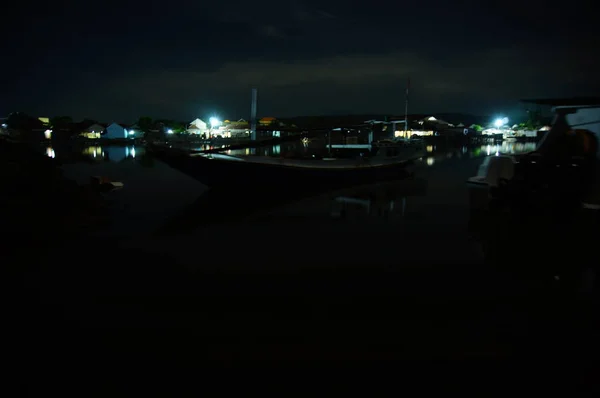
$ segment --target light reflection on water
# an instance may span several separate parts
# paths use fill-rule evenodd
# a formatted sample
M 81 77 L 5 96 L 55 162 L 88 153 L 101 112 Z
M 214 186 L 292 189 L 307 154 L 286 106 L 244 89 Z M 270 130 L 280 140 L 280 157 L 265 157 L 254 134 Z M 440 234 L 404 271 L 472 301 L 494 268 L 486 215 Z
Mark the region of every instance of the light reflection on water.
M 155 228 L 160 220 L 165 220 L 178 212 L 181 208 L 194 202 L 205 187 L 193 180 L 157 161 L 150 166 L 145 166 L 143 159 L 151 156 L 142 156 L 146 150 L 140 146 L 104 146 L 95 145 L 71 150 L 71 155 L 79 164 L 71 164 L 66 175 L 82 184 L 87 184 L 91 175 L 106 176 L 116 181 L 122 181 L 125 185 L 124 189 L 112 196 L 116 222 L 110 233 L 121 234 L 142 234 Z M 397 187 L 393 184 L 380 186 L 372 192 L 347 192 L 332 199 L 328 197 L 317 202 L 315 212 L 337 220 L 344 219 L 366 219 L 383 221 L 407 217 L 406 222 L 412 222 L 411 231 L 421 225 L 421 217 L 432 213 L 431 219 L 438 216 L 437 207 L 430 207 L 428 200 L 433 203 L 421 190 L 416 193 L 401 184 Z M 487 155 L 489 149 L 490 156 L 497 152 L 501 153 L 514 154 L 534 150 L 536 145 L 532 143 L 505 142 L 494 145 L 462 146 L 451 148 L 444 148 L 440 145 L 430 145 L 425 148 L 427 153 L 422 161 L 430 166 L 439 165 L 443 168 L 444 160 L 452 158 L 454 162 Z M 225 152 L 232 155 L 268 154 L 278 156 L 293 148 L 284 144 L 268 148 L 242 149 Z M 68 150 L 58 147 L 42 147 L 48 157 L 69 156 Z M 304 203 L 297 212 L 307 216 L 313 213 L 313 208 L 304 209 Z M 121 162 L 126 159 L 135 160 Z
M 119 162 L 128 159 L 134 159 L 138 156 L 144 154 L 146 148 L 133 146 L 90 146 L 83 149 L 80 153 L 84 156 L 96 160 L 102 160 L 114 162 Z
M 519 142 L 509 142 L 505 141 L 498 144 L 488 144 L 472 147 L 464 146 L 460 148 L 448 149 L 440 149 L 438 152 L 436 146 L 426 146 L 427 156 L 419 160 L 424 161 L 428 166 L 432 166 L 438 162 L 448 159 L 457 158 L 459 159 L 463 157 L 474 158 L 481 156 L 498 156 L 502 154 L 507 154 L 512 155 L 534 151 L 536 148 L 536 143 L 532 142 L 521 143 Z
M 440 148 L 435 145 L 426 145 L 427 157 L 419 159 L 425 162 L 428 166 L 432 166 L 446 159 L 467 157 L 470 158 L 482 156 L 490 156 L 504 154 L 516 154 L 523 153 L 535 150 L 537 143 L 529 142 L 525 143 L 505 141 L 497 144 L 488 144 L 472 147 L 463 146 L 459 148 Z M 145 153 L 145 148 L 140 146 L 109 146 L 91 145 L 82 149 L 80 154 L 89 159 L 95 161 L 102 161 L 119 162 L 129 159 L 135 159 Z M 261 148 L 250 148 L 230 150 L 223 152 L 229 155 L 235 156 L 246 155 L 279 156 L 287 151 L 293 150 L 296 146 L 292 145 L 275 145 L 271 147 Z M 45 150 L 46 156 L 53 158 L 57 157 L 61 152 L 52 146 L 48 146 Z M 214 149 L 214 147 L 206 145 L 194 149 L 199 150 Z
M 485 145 L 480 146 L 482 151 L 485 148 L 487 155 L 502 154 L 517 154 L 532 151 L 536 149 L 536 143 L 532 142 L 528 142 L 524 143 L 516 142 L 503 141 L 501 144 Z
M 428 165 L 432 165 L 439 161 L 444 159 L 459 158 L 466 156 L 470 158 L 484 155 L 517 154 L 532 151 L 536 149 L 536 143 L 532 142 L 511 142 L 505 141 L 498 144 L 486 144 L 478 146 L 466 146 L 451 148 L 446 148 L 435 145 L 427 145 L 425 149 L 428 155 L 425 159 Z M 288 151 L 293 151 L 299 147 L 294 144 L 283 145 L 263 148 L 252 148 L 228 150 L 223 152 L 228 155 L 235 156 L 253 155 L 270 156 L 279 156 Z M 205 145 L 193 149 L 197 151 L 215 149 L 214 146 Z
M 90 157 L 97 158 L 98 156 L 103 157 L 104 153 L 101 146 L 90 146 L 88 147 L 83 149 L 82 152 L 83 155 L 92 156 Z
M 114 237 L 131 237 L 147 234 L 174 214 L 194 202 L 206 188 L 201 184 L 190 177 L 168 166 L 162 162 L 156 161 L 148 154 L 143 146 L 135 145 L 120 146 L 110 145 L 91 145 L 87 146 L 62 144 L 58 143 L 51 148 L 59 161 L 64 177 L 82 186 L 89 186 L 91 177 L 98 176 L 106 178 L 111 181 L 124 183 L 123 189 L 105 194 L 107 199 L 105 203 L 109 215 L 110 225 L 91 231 L 95 234 Z
M 84 148 L 79 151 L 72 148 L 56 148 L 52 146 L 47 146 L 45 149 L 45 155 L 51 158 L 55 158 L 60 155 L 61 158 L 69 158 L 77 160 L 79 155 L 94 161 L 104 161 L 119 162 L 128 159 L 134 159 L 145 153 L 145 147 L 127 146 L 106 146 L 92 145 Z
M 439 168 L 432 167 L 430 176 L 436 185 L 436 195 L 443 189 L 448 190 L 440 196 L 428 196 L 425 188 L 414 189 L 407 181 L 384 184 L 376 184 L 366 187 L 352 188 L 343 193 L 329 193 L 324 197 L 317 197 L 297 202 L 269 212 L 269 222 L 281 221 L 285 223 L 291 217 L 295 220 L 306 218 L 310 222 L 314 221 L 314 216 L 318 219 L 375 219 L 387 222 L 396 218 L 403 218 L 407 213 L 413 217 L 425 217 L 424 214 L 434 214 L 444 219 L 449 219 L 453 222 L 460 221 L 459 213 L 447 212 L 434 203 L 442 203 L 459 191 L 454 183 L 446 183 L 448 179 L 460 176 L 469 167 L 462 167 L 456 162 L 464 162 L 472 167 L 477 161 L 482 161 L 487 154 L 493 155 L 497 153 L 516 154 L 535 150 L 536 143 L 505 142 L 494 145 L 461 146 L 450 147 L 443 145 L 428 145 L 423 148 L 425 153 L 421 160 L 427 166 L 439 166 Z M 261 154 L 267 151 L 272 155 L 281 151 L 280 147 L 275 148 L 257 148 L 256 153 Z M 445 165 L 449 165 L 442 178 L 435 174 L 436 170 L 444 169 Z M 463 200 L 453 198 L 447 200 L 454 203 Z M 228 154 L 241 153 L 239 150 L 224 152 Z M 215 203 L 221 205 L 221 197 Z M 233 201 L 230 206 L 237 206 Z

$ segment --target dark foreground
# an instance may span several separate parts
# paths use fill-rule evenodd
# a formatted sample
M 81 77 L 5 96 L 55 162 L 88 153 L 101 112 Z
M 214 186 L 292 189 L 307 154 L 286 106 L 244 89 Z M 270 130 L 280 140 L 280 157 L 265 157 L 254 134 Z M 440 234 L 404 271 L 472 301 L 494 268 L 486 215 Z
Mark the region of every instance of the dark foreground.
M 359 365 L 374 361 L 403 359 L 420 360 L 504 359 L 534 363 L 548 375 L 557 373 L 571 381 L 573 371 L 580 379 L 590 377 L 598 352 L 596 329 L 597 311 L 590 298 L 582 298 L 549 279 L 518 279 L 518 275 L 474 266 L 416 268 L 369 264 L 361 268 L 345 268 L 340 264 L 325 265 L 318 270 L 290 273 L 189 273 L 161 258 L 146 258 L 138 253 L 118 253 L 119 260 L 87 261 L 85 267 L 78 261 L 54 263 L 53 267 L 43 266 L 25 275 L 25 292 L 21 291 L 13 308 L 18 343 L 16 359 L 26 389 L 69 388 L 89 393 L 127 388 L 144 391 L 160 387 L 172 392 L 169 379 L 203 371 L 207 367 L 212 371 L 242 366 L 305 363 L 342 366 Z M 485 380 L 496 380 L 504 375 L 490 369 Z M 441 372 L 448 376 L 454 370 L 446 369 Z M 518 367 L 511 370 L 517 374 L 524 369 Z
M 225 239 L 207 240 L 215 230 L 198 236 L 189 231 L 177 238 L 190 249 L 185 261 L 158 249 L 167 237 L 144 238 L 155 250 L 132 250 L 118 240 L 94 240 L 69 232 L 67 242 L 58 238 L 60 227 L 50 233 L 40 227 L 26 239 L 11 238 L 6 263 L 15 281 L 8 290 L 10 341 L 15 349 L 11 360 L 19 375 L 15 379 L 23 395 L 38 396 L 54 391 L 80 396 L 140 396 L 150 394 L 170 396 L 217 388 L 221 396 L 234 389 L 269 388 L 281 380 L 280 373 L 302 379 L 286 387 L 295 391 L 307 385 L 311 394 L 323 391 L 300 369 L 307 363 L 325 370 L 334 365 L 345 370 L 340 380 L 329 370 L 325 376 L 339 386 L 354 385 L 356 381 L 369 381 L 369 394 L 379 388 L 396 392 L 415 384 L 422 387 L 451 385 L 484 392 L 508 389 L 512 392 L 532 384 L 538 389 L 578 388 L 594 385 L 598 355 L 597 296 L 580 293 L 573 276 L 554 280 L 555 269 L 548 270 L 536 263 L 534 254 L 523 261 L 519 251 L 554 246 L 554 258 L 566 265 L 575 241 L 566 234 L 549 242 L 547 235 L 510 228 L 511 234 L 494 233 L 500 247 L 491 258 L 454 257 L 452 262 L 442 262 L 439 251 L 469 252 L 464 227 L 468 222 L 463 203 L 447 193 L 462 186 L 463 172 L 455 182 L 448 167 L 427 174 L 432 205 L 422 208 L 434 216 L 414 219 L 404 228 L 391 226 L 375 241 L 361 246 L 347 238 L 361 230 L 360 225 L 339 225 L 336 235 L 323 232 L 326 226 L 311 219 L 283 231 L 284 222 L 256 221 L 253 236 L 244 235 L 245 245 L 233 245 Z M 260 365 L 260 374 L 250 383 L 243 382 L 231 370 L 249 370 Z M 373 382 L 365 365 L 383 365 L 383 371 L 370 367 L 377 372 Z M 481 359 L 500 360 L 501 367 L 485 366 Z M 449 362 L 422 362 L 430 359 L 453 360 Z M 228 379 L 221 381 L 213 376 L 217 372 Z M 474 172 L 472 164 L 464 170 L 467 175 Z M 359 374 L 351 371 L 356 365 L 363 367 Z M 477 360 L 475 368 L 463 359 Z M 362 229 L 367 236 L 375 230 Z

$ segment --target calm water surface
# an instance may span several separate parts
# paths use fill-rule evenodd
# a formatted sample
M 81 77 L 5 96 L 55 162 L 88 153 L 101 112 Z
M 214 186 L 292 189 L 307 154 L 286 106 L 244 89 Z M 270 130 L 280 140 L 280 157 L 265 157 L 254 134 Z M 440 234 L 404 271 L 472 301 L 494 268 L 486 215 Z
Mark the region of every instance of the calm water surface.
M 429 155 L 427 162 L 432 164 L 439 158 L 447 158 L 468 156 L 466 157 L 500 154 L 515 154 L 533 151 L 536 147 L 536 143 L 530 142 L 524 143 L 516 142 L 504 141 L 501 143 L 480 145 L 476 146 L 465 146 L 450 148 L 446 146 L 430 145 L 426 145 L 426 150 Z M 245 155 L 276 156 L 280 156 L 288 152 L 309 152 L 317 150 L 322 147 L 321 142 L 317 145 L 305 145 L 297 144 L 277 145 L 266 148 L 250 148 L 224 151 L 223 153 L 234 156 Z M 205 150 L 217 148 L 213 146 L 206 145 L 197 147 L 192 150 Z
M 147 238 L 161 225 L 174 216 L 186 211 L 207 189 L 204 185 L 152 158 L 142 146 L 90 146 L 83 148 L 42 147 L 43 153 L 62 162 L 65 176 L 86 185 L 92 176 L 104 176 L 124 183 L 124 189 L 106 194 L 112 210 L 113 223 L 102 235 L 124 238 L 134 246 L 145 245 L 144 249 L 163 250 L 177 253 L 181 261 L 194 263 L 197 256 L 196 242 L 201 242 L 215 249 L 235 241 L 241 248 L 230 255 L 234 256 L 266 241 L 278 242 L 296 234 L 299 229 L 314 229 L 314 233 L 307 235 L 305 245 L 313 250 L 327 250 L 328 236 L 333 233 L 342 236 L 348 233 L 349 245 L 368 228 L 372 242 L 363 244 L 386 248 L 380 254 L 390 256 L 385 250 L 397 253 L 399 242 L 411 243 L 413 249 L 423 242 L 435 241 L 441 250 L 430 252 L 428 256 L 443 255 L 445 260 L 465 261 L 465 256 L 476 259 L 477 253 L 468 254 L 466 229 L 467 205 L 466 179 L 475 174 L 484 157 L 502 153 L 514 154 L 535 150 L 535 143 L 504 142 L 496 145 L 464 146 L 450 149 L 431 145 L 426 147 L 427 155 L 418 161 L 416 167 L 416 180 L 362 188 L 288 204 L 267 214 L 255 215 L 247 220 L 241 220 L 233 228 L 231 224 L 204 228 L 200 220 L 197 230 L 182 237 L 161 237 L 159 245 Z M 201 209 L 196 207 L 191 210 L 194 214 L 211 211 L 225 212 L 228 206 L 243 206 L 245 196 L 258 194 L 255 192 L 245 192 L 234 198 L 224 198 L 220 209 Z M 260 149 L 258 154 L 278 156 L 286 149 L 278 145 L 271 148 Z M 252 154 L 251 150 L 228 151 L 231 155 Z M 301 259 L 305 251 L 295 244 L 291 250 L 298 251 L 297 258 Z M 289 253 L 290 248 L 282 242 L 279 247 Z
M 165 221 L 180 209 L 192 202 L 205 191 L 206 187 L 189 177 L 172 169 L 163 163 L 154 160 L 142 146 L 90 146 L 83 148 L 68 147 L 64 148 L 49 146 L 43 149 L 44 153 L 62 162 L 62 168 L 65 176 L 81 184 L 89 184 L 91 176 L 102 176 L 125 183 L 123 189 L 105 194 L 113 213 L 113 222 L 110 228 L 102 233 L 107 235 L 128 237 L 148 234 L 157 225 Z

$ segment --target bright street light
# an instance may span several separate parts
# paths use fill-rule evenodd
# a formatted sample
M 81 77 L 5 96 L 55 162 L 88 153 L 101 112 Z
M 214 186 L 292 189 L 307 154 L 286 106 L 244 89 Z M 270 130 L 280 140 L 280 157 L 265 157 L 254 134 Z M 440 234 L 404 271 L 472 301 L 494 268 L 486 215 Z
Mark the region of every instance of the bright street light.
M 209 120 L 211 127 L 219 126 L 222 123 L 215 117 L 211 117 Z
M 495 120 L 494 124 L 496 128 L 499 128 L 507 124 L 508 122 L 508 118 L 504 117 L 506 118 L 500 118 L 496 120 Z
M 173 130 L 171 129 L 170 129 L 166 132 L 169 134 L 173 134 Z

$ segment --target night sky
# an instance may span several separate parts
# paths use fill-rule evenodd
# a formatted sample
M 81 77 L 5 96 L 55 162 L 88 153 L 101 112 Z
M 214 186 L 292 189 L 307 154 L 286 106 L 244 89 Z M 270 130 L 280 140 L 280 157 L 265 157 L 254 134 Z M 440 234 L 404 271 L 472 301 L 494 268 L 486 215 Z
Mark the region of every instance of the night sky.
M 415 113 L 456 112 L 479 114 L 507 113 L 524 106 L 517 101 L 521 98 L 596 95 L 600 92 L 600 31 L 593 1 L 570 0 L 566 9 L 560 9 L 562 3 L 537 0 L 471 1 L 381 1 L 355 2 L 338 0 L 282 1 L 267 0 L 245 1 L 108 1 L 86 0 L 38 3 L 23 0 L 4 7 L 0 28 L 2 47 L 2 90 L 0 116 L 19 110 L 40 116 L 69 115 L 77 119 L 88 117 L 103 120 L 132 121 L 143 115 L 186 120 L 213 114 L 232 119 L 249 118 L 251 86 L 259 88 L 259 116 L 282 116 L 362 113 L 403 113 L 406 79 L 411 77 L 410 111 Z

